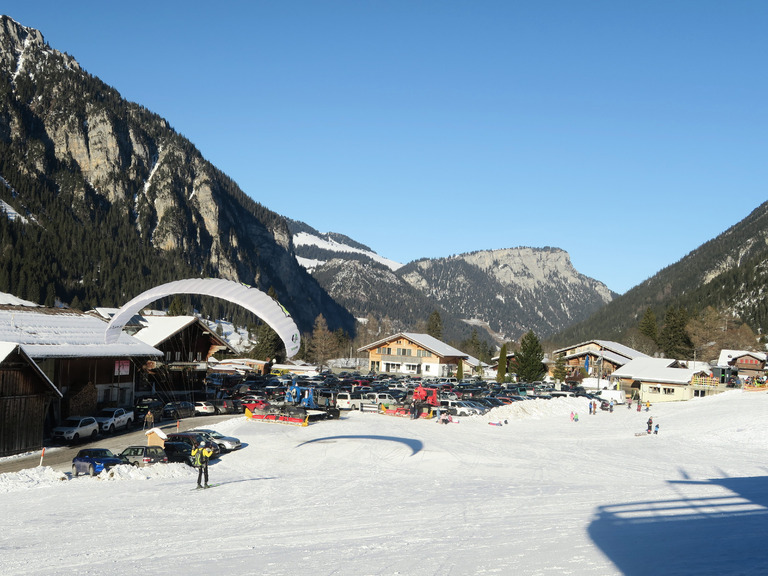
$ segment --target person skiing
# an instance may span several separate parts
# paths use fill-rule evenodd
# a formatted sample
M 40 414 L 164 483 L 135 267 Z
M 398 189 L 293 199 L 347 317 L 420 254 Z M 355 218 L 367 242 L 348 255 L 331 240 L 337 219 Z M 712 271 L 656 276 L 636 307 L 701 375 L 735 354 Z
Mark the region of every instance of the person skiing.
M 647 433 L 650 434 L 651 434 L 653 425 L 653 422 L 652 417 L 650 417 L 647 422 Z
M 201 441 L 200 444 L 191 451 L 191 455 L 195 466 L 198 470 L 197 489 L 209 487 L 208 482 L 209 478 L 208 471 L 208 462 L 213 453 L 212 449 L 208 447 L 205 441 Z M 205 486 L 201 486 L 201 481 L 204 477 Z
M 658 434 L 659 430 L 659 424 L 656 424 L 654 428 L 654 434 Z

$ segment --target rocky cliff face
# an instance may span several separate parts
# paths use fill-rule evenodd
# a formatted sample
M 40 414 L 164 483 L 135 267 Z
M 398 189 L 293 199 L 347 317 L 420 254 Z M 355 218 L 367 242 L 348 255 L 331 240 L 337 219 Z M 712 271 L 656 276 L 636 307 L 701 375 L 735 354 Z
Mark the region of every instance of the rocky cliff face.
M 529 330 L 534 330 L 538 336 L 548 336 L 568 325 L 585 318 L 616 296 L 602 283 L 578 273 L 572 266 L 567 252 L 554 248 L 514 248 L 468 253 L 450 258 L 421 260 L 408 264 L 397 272 L 408 284 L 432 298 L 444 308 L 467 320 L 487 323 L 493 331 L 508 339 L 516 339 Z
M 3 163 L 16 173 L 28 175 L 41 185 L 55 188 L 58 194 L 71 196 L 72 215 L 93 221 L 97 212 L 105 207 L 118 210 L 139 236 L 162 254 L 177 254 L 201 274 L 237 280 L 266 289 L 274 286 L 281 301 L 308 330 L 318 313 L 324 313 L 331 326 L 353 329 L 352 318 L 332 300 L 296 262 L 286 220 L 250 199 L 233 182 L 203 158 L 196 148 L 169 127 L 165 120 L 138 105 L 124 101 L 116 91 L 83 71 L 74 59 L 47 46 L 41 33 L 2 15 L 0 19 L 0 142 L 3 146 Z M 50 208 L 30 197 L 3 195 L 3 199 L 22 212 L 43 213 Z

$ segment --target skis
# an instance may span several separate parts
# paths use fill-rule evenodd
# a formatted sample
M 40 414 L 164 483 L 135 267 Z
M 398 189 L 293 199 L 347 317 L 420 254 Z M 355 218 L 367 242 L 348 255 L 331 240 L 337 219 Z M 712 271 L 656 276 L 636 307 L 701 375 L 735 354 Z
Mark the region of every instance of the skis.
M 221 483 L 216 483 L 214 484 L 208 484 L 207 486 L 203 487 L 196 487 L 191 490 L 194 491 L 209 489 L 219 486 L 220 486 Z

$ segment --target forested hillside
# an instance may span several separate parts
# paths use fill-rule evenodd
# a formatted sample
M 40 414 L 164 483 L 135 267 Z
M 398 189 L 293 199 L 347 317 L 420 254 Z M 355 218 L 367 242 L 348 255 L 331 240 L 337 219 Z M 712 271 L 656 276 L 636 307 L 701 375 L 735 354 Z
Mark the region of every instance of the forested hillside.
M 115 90 L 81 69 L 74 58 L 50 48 L 39 33 L 4 16 L 0 20 L 0 199 L 22 218 L 1 219 L 0 289 L 28 300 L 50 304 L 57 298 L 76 307 L 118 306 L 145 289 L 176 278 L 208 275 L 240 281 L 267 290 L 273 288 L 279 300 L 289 309 L 302 330 L 310 330 L 317 315 L 323 313 L 330 327 L 354 332 L 354 318 L 338 304 L 296 262 L 286 220 L 244 194 L 234 182 L 204 159 L 192 144 L 172 129 L 165 120 L 136 104 L 123 100 Z
M 651 310 L 657 318 L 662 319 L 669 308 L 683 308 L 692 319 L 710 307 L 733 319 L 743 321 L 756 332 L 764 333 L 768 327 L 768 300 L 766 288 L 768 277 L 768 201 L 758 207 L 742 221 L 666 268 L 601 309 L 586 321 L 575 325 L 561 332 L 553 341 L 557 343 L 571 342 L 590 338 L 621 339 L 636 329 L 647 310 Z

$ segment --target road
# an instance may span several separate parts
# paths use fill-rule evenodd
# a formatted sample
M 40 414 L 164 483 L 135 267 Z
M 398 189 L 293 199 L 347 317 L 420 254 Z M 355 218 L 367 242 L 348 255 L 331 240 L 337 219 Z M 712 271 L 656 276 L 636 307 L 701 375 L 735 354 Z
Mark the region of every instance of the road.
M 146 437 L 142 428 L 134 428 L 126 431 L 118 431 L 112 435 L 100 435 L 94 442 L 81 442 L 75 445 L 46 443 L 43 465 L 65 472 L 70 471 L 73 459 L 79 450 L 85 447 L 101 447 L 108 448 L 117 454 L 127 447 L 133 445 L 146 445 Z M 38 452 L 33 455 L 15 458 L 11 457 L 0 461 L 0 473 L 11 473 L 40 465 L 41 454 Z M 178 431 L 184 431 L 194 428 L 213 425 L 218 422 L 241 416 L 237 414 L 227 414 L 225 415 L 198 416 L 183 419 L 178 421 Z M 177 432 L 177 421 L 165 421 L 156 426 L 167 433 Z

